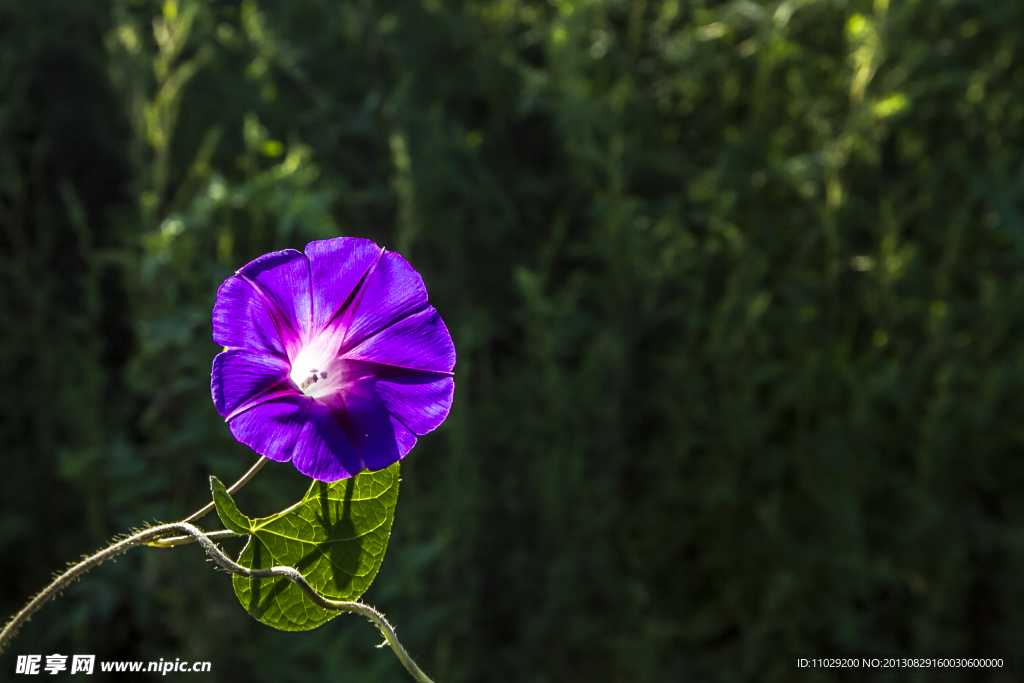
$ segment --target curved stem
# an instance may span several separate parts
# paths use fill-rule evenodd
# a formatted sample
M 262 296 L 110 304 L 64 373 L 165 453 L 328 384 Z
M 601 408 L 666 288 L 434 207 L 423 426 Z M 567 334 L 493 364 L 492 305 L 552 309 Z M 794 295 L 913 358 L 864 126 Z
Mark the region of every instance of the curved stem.
M 227 490 L 228 495 L 232 495 L 242 488 L 260 469 L 266 465 L 269 460 L 265 457 L 261 457 L 246 473 Z M 190 523 L 200 519 L 215 508 L 215 503 L 212 501 L 182 521 L 185 523 Z
M 186 521 L 148 528 L 121 540 L 89 557 L 67 570 L 39 593 L 0 631 L 0 652 L 23 624 L 50 598 L 74 580 L 95 566 L 124 552 L 134 546 L 147 543 L 170 533 L 185 534 L 196 540 L 216 564 L 230 573 L 256 579 L 264 578 L 283 577 L 295 583 L 318 605 L 325 609 L 343 612 L 353 612 L 364 616 L 379 629 L 396 655 L 415 680 L 421 683 L 434 683 L 431 679 L 418 667 L 398 640 L 393 628 L 381 613 L 364 603 L 335 601 L 325 598 L 312 588 L 296 569 L 289 567 L 275 567 L 263 570 L 251 570 L 235 563 L 216 546 L 204 532 Z
M 168 530 L 165 526 L 156 526 L 142 531 L 113 544 L 78 563 L 67 570 L 39 593 L 31 599 L 29 603 L 8 622 L 0 633 L 0 652 L 21 626 L 50 598 L 80 576 L 95 566 L 124 552 L 134 546 L 160 536 Z
M 270 461 L 266 457 L 261 457 L 247 472 L 228 489 L 228 494 L 232 495 L 242 488 L 254 475 Z M 195 542 L 192 537 L 186 535 L 173 538 L 157 538 L 147 543 L 154 547 L 171 547 Z M 202 508 L 183 520 L 184 523 L 194 522 L 207 514 L 215 508 L 215 504 L 212 500 Z M 219 532 L 211 532 L 211 535 L 221 536 L 232 535 L 231 532 L 223 531 Z
M 195 543 L 195 539 L 191 536 L 187 535 L 178 535 L 180 536 L 166 537 L 147 543 L 150 547 L 164 548 Z M 215 539 L 239 537 L 244 535 L 225 529 L 207 532 L 204 532 L 207 537 L 211 539 Z

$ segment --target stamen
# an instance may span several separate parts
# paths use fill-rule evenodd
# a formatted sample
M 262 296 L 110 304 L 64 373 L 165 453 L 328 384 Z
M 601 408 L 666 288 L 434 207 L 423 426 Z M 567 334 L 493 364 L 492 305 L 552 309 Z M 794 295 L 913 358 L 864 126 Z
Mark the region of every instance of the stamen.
M 315 367 L 310 370 L 310 376 L 305 379 L 300 386 L 300 389 L 304 391 L 312 384 L 316 383 L 319 379 L 323 378 L 326 379 L 326 373 L 321 373 L 318 377 L 318 371 Z
M 346 373 L 334 347 L 335 341 L 331 338 L 318 338 L 309 342 L 292 362 L 289 378 L 300 392 L 306 396 L 316 399 L 328 400 L 344 389 L 340 382 Z

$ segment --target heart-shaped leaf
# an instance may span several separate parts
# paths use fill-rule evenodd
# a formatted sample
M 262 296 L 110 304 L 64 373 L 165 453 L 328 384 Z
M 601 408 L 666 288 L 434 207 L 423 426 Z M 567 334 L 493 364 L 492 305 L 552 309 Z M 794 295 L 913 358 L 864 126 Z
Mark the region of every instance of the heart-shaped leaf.
M 360 597 L 372 582 L 382 562 L 391 530 L 399 483 L 399 464 L 395 463 L 386 469 L 362 474 L 335 483 L 315 482 L 301 501 L 287 510 L 265 518 L 251 519 L 241 513 L 221 482 L 211 476 L 211 487 L 218 514 L 227 529 L 251 536 L 237 561 L 249 569 L 265 569 L 276 566 L 295 567 L 320 594 L 332 600 L 351 601 Z M 298 631 L 315 628 L 339 614 L 316 606 L 297 586 L 287 579 L 250 579 L 236 575 L 232 581 L 239 601 L 257 620 L 281 630 Z

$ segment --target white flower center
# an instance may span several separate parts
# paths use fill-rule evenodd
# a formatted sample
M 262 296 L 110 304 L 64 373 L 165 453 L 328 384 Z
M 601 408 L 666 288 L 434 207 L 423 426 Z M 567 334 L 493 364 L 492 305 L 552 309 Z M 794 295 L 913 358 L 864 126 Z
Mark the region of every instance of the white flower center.
M 343 376 L 342 365 L 335 352 L 331 351 L 330 339 L 317 338 L 313 340 L 302 349 L 292 362 L 289 378 L 304 395 L 316 398 L 337 394 L 341 389 Z
M 315 368 L 311 368 L 309 376 L 299 385 L 300 390 L 305 391 L 313 384 L 321 380 L 326 380 L 329 374 L 325 371 L 320 371 Z

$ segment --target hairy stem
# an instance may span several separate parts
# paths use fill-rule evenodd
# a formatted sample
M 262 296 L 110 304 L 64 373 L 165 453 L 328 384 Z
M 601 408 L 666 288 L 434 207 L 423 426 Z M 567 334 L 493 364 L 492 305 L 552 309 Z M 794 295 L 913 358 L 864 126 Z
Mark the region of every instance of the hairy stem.
M 232 495 L 239 490 L 262 468 L 270 461 L 266 457 L 261 457 L 247 472 L 228 489 L 228 494 Z M 196 542 L 191 536 L 185 535 L 172 538 L 159 537 L 147 543 L 154 547 L 170 547 Z M 186 523 L 194 522 L 207 514 L 215 508 L 215 504 L 212 500 L 208 504 L 182 521 Z M 211 532 L 210 537 L 219 536 L 238 535 L 227 531 Z
M 179 536 L 166 537 L 150 542 L 146 545 L 153 547 L 164 548 L 195 543 L 196 541 L 192 536 L 186 535 L 177 535 Z M 215 539 L 239 537 L 243 535 L 229 530 L 224 529 L 215 531 L 205 532 L 206 536 L 211 539 Z
M 231 573 L 253 579 L 283 577 L 295 583 L 318 605 L 325 609 L 343 612 L 352 612 L 362 615 L 378 628 L 396 655 L 415 680 L 421 683 L 434 683 L 416 664 L 398 640 L 395 631 L 382 614 L 368 605 L 358 602 L 332 601 L 320 595 L 295 568 L 287 567 L 275 567 L 263 570 L 251 570 L 234 562 L 202 531 L 188 522 L 177 522 L 148 528 L 121 540 L 87 558 L 68 569 L 32 599 L 0 632 L 0 653 L 23 624 L 50 598 L 90 569 L 124 552 L 134 546 L 147 543 L 170 534 L 188 535 L 198 542 L 217 565 Z

